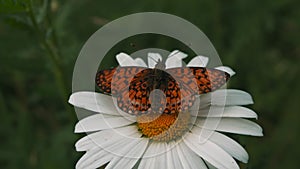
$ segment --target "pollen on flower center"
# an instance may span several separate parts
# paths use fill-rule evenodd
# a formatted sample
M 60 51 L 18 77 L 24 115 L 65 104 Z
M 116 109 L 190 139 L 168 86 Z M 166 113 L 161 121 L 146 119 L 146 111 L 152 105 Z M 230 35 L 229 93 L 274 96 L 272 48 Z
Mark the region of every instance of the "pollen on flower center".
M 137 119 L 139 131 L 141 131 L 144 136 L 156 141 L 164 141 L 168 142 L 169 141 L 174 140 L 181 136 L 188 131 L 190 118 L 190 114 L 187 112 L 183 112 L 179 113 L 167 114 L 164 113 L 159 115 L 152 113 L 138 116 Z

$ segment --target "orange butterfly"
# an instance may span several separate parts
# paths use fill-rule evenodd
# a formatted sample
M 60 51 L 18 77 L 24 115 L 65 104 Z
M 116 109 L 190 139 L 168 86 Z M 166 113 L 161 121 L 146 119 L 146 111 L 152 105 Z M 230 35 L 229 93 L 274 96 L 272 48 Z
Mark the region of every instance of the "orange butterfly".
M 224 85 L 230 77 L 229 74 L 223 71 L 215 69 L 200 67 L 181 67 L 165 69 L 165 64 L 160 61 L 159 60 L 154 69 L 134 66 L 113 68 L 99 71 L 96 76 L 96 83 L 101 92 L 110 94 L 117 99 L 117 106 L 126 113 L 137 115 L 144 114 L 148 112 L 161 112 L 169 114 L 188 110 L 194 103 L 195 95 L 200 94 L 207 93 L 218 89 Z M 156 94 L 151 98 L 151 92 L 156 89 L 161 90 L 165 97 Z

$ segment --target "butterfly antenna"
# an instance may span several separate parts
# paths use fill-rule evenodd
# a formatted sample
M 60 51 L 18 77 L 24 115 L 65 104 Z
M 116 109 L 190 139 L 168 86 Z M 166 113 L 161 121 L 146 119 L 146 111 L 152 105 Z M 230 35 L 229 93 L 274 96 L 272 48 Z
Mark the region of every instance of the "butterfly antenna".
M 159 61 L 156 61 L 152 56 L 148 57 L 150 58 L 156 63 L 157 63 L 161 60 L 159 58 Z

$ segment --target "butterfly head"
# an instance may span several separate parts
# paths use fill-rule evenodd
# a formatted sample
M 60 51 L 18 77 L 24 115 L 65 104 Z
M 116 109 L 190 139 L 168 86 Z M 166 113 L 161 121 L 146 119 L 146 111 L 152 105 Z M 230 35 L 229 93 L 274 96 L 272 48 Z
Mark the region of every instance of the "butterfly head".
M 165 70 L 166 66 L 164 62 L 162 60 L 158 59 L 157 64 L 156 62 L 155 68 L 158 69 Z

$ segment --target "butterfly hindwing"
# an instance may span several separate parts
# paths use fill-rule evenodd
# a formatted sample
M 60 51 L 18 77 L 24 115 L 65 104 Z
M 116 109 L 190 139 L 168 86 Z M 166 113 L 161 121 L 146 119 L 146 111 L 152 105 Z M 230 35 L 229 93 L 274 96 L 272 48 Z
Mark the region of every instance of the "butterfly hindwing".
M 119 92 L 122 94 L 117 96 L 118 103 L 118 107 L 122 109 L 122 110 L 131 114 L 144 114 L 150 111 L 160 113 L 164 112 L 165 113 L 175 113 L 179 109 L 180 99 L 180 93 L 178 84 L 176 82 L 169 74 L 162 70 L 158 69 L 145 69 L 138 73 L 137 73 L 131 81 L 129 86 L 129 90 L 125 89 Z M 165 96 L 165 98 L 158 93 L 153 90 L 157 89 L 162 92 Z M 153 92 L 151 96 L 151 92 Z
M 188 68 L 182 67 L 180 67 L 176 68 L 166 69 L 166 72 L 175 79 L 177 84 L 178 84 L 180 97 L 179 103 L 180 101 L 180 109 L 177 110 L 181 111 L 187 111 L 193 104 L 195 99 L 195 95 L 198 93 L 198 89 L 196 80 L 194 79 L 194 75 L 192 71 Z
M 134 76 L 128 84 L 128 88 L 124 88 L 120 90 L 118 96 L 117 94 L 118 107 L 122 110 L 129 113 L 130 114 L 140 114 L 148 110 L 149 109 L 151 104 L 149 99 L 150 93 L 152 89 L 151 86 L 153 86 L 152 83 L 151 79 L 148 77 L 151 77 L 153 69 L 145 69 L 135 74 L 134 75 Z

